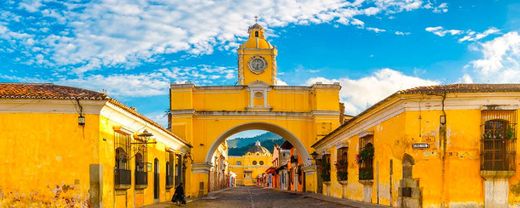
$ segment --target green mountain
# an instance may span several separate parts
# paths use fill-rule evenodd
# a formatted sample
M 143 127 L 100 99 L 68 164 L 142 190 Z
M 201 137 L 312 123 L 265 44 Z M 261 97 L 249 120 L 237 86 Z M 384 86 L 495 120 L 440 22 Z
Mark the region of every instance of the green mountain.
M 271 153 L 273 149 L 275 145 L 275 144 L 280 145 L 285 141 L 283 138 L 278 135 L 271 132 L 266 132 L 266 133 L 258 135 L 253 137 L 245 138 L 236 138 L 231 140 L 227 140 L 229 149 L 228 150 L 228 154 L 231 156 L 241 156 L 245 154 L 250 147 L 254 146 L 256 141 L 260 141 L 262 146 L 266 148 L 267 148 Z

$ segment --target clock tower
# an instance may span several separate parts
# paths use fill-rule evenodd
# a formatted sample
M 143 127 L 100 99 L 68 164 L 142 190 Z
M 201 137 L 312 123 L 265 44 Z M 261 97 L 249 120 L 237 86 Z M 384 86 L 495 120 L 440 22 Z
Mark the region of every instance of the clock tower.
M 265 38 L 264 33 L 264 28 L 260 25 L 256 23 L 248 28 L 249 37 L 247 41 L 240 45 L 238 49 L 238 80 L 240 85 L 262 84 L 270 86 L 276 84 L 276 61 L 277 49 L 270 44 Z

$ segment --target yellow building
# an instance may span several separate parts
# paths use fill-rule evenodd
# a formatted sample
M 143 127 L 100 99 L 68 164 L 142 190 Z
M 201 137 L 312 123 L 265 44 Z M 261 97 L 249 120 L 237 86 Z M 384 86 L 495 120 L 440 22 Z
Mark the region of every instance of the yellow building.
M 238 49 L 238 85 L 230 86 L 196 86 L 192 84 L 172 84 L 170 90 L 170 109 L 171 113 L 169 123 L 172 132 L 189 142 L 193 144 L 193 162 L 187 169 L 192 172 L 191 177 L 187 179 L 190 184 L 196 184 L 187 189 L 187 195 L 198 196 L 207 194 L 210 170 L 213 166 L 213 156 L 219 145 L 232 135 L 239 132 L 253 129 L 270 131 L 279 135 L 296 147 L 301 155 L 305 165 L 307 191 L 316 191 L 316 176 L 310 159 L 311 145 L 337 127 L 343 119 L 343 113 L 340 108 L 339 97 L 340 83 L 330 84 L 315 84 L 311 86 L 280 86 L 276 84 L 276 78 L 277 67 L 276 63 L 277 49 L 264 38 L 264 29 L 257 23 L 248 29 L 249 37 Z
M 229 156 L 230 171 L 234 172 L 236 175 L 236 185 L 243 185 L 247 186 L 256 184 L 257 177 L 266 171 L 268 168 L 272 166 L 272 155 L 269 150 L 262 146 L 260 142 L 256 141 L 255 146 L 250 147 L 246 153 L 242 156 Z
M 395 93 L 348 121 L 313 145 L 322 160 L 318 162 L 323 195 L 400 207 L 520 207 L 520 170 L 517 163 L 518 153 L 516 125 L 519 119 L 520 98 L 520 85 L 512 84 L 456 84 L 440 86 L 419 87 Z
M 1 83 L 0 88 L 0 178 L 0 207 L 136 207 L 161 201 L 169 201 L 174 191 L 174 185 L 184 180 L 185 164 L 191 145 L 154 122 L 104 94 L 77 88 L 47 84 L 17 84 Z

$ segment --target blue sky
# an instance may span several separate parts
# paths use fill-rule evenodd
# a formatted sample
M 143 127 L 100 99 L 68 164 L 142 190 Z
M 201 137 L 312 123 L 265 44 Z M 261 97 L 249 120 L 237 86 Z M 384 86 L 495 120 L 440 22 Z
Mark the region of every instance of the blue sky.
M 236 48 L 246 38 L 248 26 L 254 23 L 254 16 L 260 16 L 259 22 L 267 29 L 269 41 L 278 48 L 278 76 L 281 84 L 296 85 L 309 85 L 315 82 L 338 82 L 342 85 L 341 98 L 346 104 L 347 113 L 355 115 L 372 104 L 400 89 L 423 85 L 459 83 L 493 83 L 520 82 L 520 2 L 499 0 L 446 1 L 420 0 L 352 0 L 348 1 L 334 0 L 327 1 L 311 0 L 300 1 L 278 0 L 246 1 L 233 0 L 219 1 L 115 1 L 69 1 L 65 3 L 53 0 L 15 1 L 0 1 L 0 82 L 49 82 L 103 91 L 164 125 L 166 121 L 165 113 L 169 107 L 168 92 L 169 83 L 190 81 L 200 85 L 232 85 L 236 83 Z

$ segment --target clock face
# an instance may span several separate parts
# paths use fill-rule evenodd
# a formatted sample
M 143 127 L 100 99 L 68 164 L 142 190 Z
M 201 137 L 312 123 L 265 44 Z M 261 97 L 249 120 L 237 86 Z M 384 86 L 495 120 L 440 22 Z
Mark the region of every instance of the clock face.
M 256 74 L 259 74 L 263 72 L 267 66 L 267 63 L 263 57 L 259 56 L 255 56 L 251 58 L 249 62 L 249 67 L 252 72 Z

